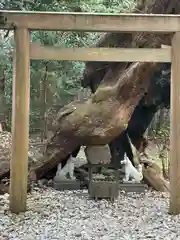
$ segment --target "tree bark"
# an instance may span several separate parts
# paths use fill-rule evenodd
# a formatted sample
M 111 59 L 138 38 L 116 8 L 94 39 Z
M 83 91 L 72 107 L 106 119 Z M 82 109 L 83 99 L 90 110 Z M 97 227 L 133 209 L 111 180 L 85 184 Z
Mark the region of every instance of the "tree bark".
M 145 164 L 143 168 L 143 175 L 145 180 L 148 184 L 149 185 L 154 189 L 158 191 L 165 192 L 169 192 L 170 188 L 169 183 L 167 180 L 165 180 L 162 174 L 162 172 L 160 168 L 155 162 L 149 161 L 141 161 Z

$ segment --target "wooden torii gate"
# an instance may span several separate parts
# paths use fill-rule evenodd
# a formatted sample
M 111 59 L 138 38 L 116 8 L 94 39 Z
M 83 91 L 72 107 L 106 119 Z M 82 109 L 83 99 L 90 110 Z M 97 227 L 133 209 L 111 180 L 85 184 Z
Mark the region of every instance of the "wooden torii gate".
M 118 14 L 120 15 L 108 14 L 76 13 L 25 12 L 11 11 L 0 11 L 0 28 L 5 29 L 13 29 L 15 32 L 15 41 L 16 47 L 14 63 L 13 84 L 12 129 L 12 157 L 10 167 L 11 172 L 10 187 L 10 211 L 18 213 L 26 210 L 27 198 L 28 157 L 29 125 L 30 80 L 30 59 L 41 60 L 39 59 L 50 60 L 65 60 L 94 61 L 131 62 L 135 61 L 148 62 L 171 62 L 172 68 L 171 75 L 171 123 L 170 146 L 170 203 L 169 212 L 173 214 L 180 214 L 180 112 L 178 108 L 180 105 L 180 81 L 179 83 L 180 74 L 180 15 L 129 14 Z M 73 31 L 116 32 L 149 32 L 174 33 L 172 40 L 172 46 L 169 48 L 149 49 L 97 48 L 76 48 L 64 49 L 56 47 L 48 47 L 36 45 L 30 42 L 29 36 L 31 30 L 50 30 Z

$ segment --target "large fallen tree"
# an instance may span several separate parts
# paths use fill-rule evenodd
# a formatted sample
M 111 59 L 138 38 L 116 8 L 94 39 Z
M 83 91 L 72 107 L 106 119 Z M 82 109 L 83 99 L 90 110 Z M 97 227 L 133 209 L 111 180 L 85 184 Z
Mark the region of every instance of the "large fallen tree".
M 34 165 L 32 171 L 35 171 L 38 178 L 44 174 L 44 172 L 56 165 L 75 149 L 80 145 L 97 145 L 110 143 L 117 135 L 126 129 L 129 120 L 136 106 L 142 97 L 145 91 L 147 90 L 153 69 L 155 68 L 155 64 L 151 63 L 133 63 L 126 71 L 117 73 L 116 77 L 118 78 L 117 83 L 111 87 L 110 86 L 99 88 L 97 92 L 90 99 L 85 102 L 73 102 L 63 108 L 58 114 L 57 119 L 56 118 L 53 125 L 54 131 L 54 135 L 49 140 L 46 148 L 46 152 L 44 157 Z

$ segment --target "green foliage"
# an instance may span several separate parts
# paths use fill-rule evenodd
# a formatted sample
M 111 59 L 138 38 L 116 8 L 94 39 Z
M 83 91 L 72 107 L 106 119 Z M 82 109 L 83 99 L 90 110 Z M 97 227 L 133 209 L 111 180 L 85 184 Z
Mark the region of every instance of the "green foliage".
M 170 127 L 170 113 L 168 109 L 160 109 L 155 115 L 153 120 L 152 121 L 150 126 L 149 127 L 150 133 L 149 131 L 149 135 L 151 138 L 152 136 L 154 140 L 160 139 L 160 144 L 163 145 L 168 145 L 167 142 L 169 141 Z
M 46 107 L 50 107 L 54 104 L 65 104 L 72 100 L 77 94 L 81 87 L 80 82 L 82 75 L 84 66 L 84 62 L 52 61 L 31 61 L 31 105 L 30 126 L 31 130 L 34 128 L 38 128 L 37 119 L 40 119 L 42 114 L 41 85 L 46 75 L 47 78 L 48 89 L 47 98 L 48 98 Z M 23 1 L 19 0 L 2 0 L 0 4 L 1 9 L 19 10 L 42 11 L 51 11 L 88 12 L 116 13 L 133 11 L 132 10 L 135 4 L 133 0 L 64 0 L 60 1 L 56 0 L 27 0 Z M 99 37 L 96 33 L 78 32 L 63 32 L 57 31 L 51 32 L 41 31 L 31 32 L 31 41 L 39 43 L 43 45 L 51 45 L 65 47 L 88 47 L 95 43 Z M 5 39 L 0 32 L 0 47 L 2 50 L 0 53 L 0 65 L 4 67 L 6 75 L 6 94 L 7 106 L 10 117 L 11 115 L 12 91 L 12 63 L 13 37 L 12 33 Z

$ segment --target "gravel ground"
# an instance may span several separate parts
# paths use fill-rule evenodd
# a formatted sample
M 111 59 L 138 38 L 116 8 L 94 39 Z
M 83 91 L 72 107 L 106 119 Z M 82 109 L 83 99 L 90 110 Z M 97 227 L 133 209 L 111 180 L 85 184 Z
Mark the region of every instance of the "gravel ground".
M 95 201 L 88 199 L 87 191 L 72 191 L 60 192 L 50 188 L 46 189 L 42 189 L 36 188 L 28 197 L 28 209 L 26 213 L 15 215 L 8 212 L 8 194 L 0 197 L 0 240 L 10 239 L 25 240 L 44 240 L 49 239 L 56 240 L 86 240 L 90 239 L 95 240 L 120 240 L 153 239 L 176 240 L 180 239 L 180 217 L 168 215 L 168 195 L 164 193 L 150 192 L 143 194 L 129 194 L 121 193 L 118 199 L 113 203 L 103 200 L 95 202 Z

